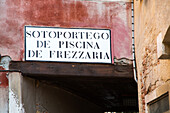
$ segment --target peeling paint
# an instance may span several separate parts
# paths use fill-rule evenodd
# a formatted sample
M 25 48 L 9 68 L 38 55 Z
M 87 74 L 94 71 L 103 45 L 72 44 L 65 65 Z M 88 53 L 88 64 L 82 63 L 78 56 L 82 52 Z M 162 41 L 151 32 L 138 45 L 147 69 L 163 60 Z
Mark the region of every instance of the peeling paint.
M 8 99 L 8 87 L 3 88 L 5 87 L 0 87 L 0 113 L 9 113 L 8 110 L 8 104 L 9 106 Z
M 11 60 L 12 59 L 8 56 L 3 56 L 1 57 L 0 55 L 0 70 L 8 70 L 9 68 L 9 64 Z M 7 77 L 8 73 L 6 72 L 0 72 L 0 87 L 7 87 L 8 85 L 8 78 Z
M 6 75 L 7 75 L 7 72 L 0 72 L 0 87 L 2 87 L 7 88 L 8 86 L 8 79 Z M 4 68 L 0 66 L 0 70 L 6 70 Z
M 25 112 L 22 102 L 20 101 L 19 100 L 17 96 L 18 95 L 14 95 L 16 94 L 11 90 L 9 90 L 9 113 L 25 113 Z
M 160 46 L 159 42 L 157 42 L 157 38 L 158 36 L 161 40 L 163 38 L 166 33 L 168 27 L 170 22 L 170 14 L 169 16 L 170 8 L 170 1 L 164 0 L 160 1 L 150 0 L 143 0 L 139 1 L 134 1 L 135 5 L 134 4 L 135 14 L 135 29 L 137 29 L 135 33 L 135 46 L 137 65 L 138 77 L 140 81 L 138 84 L 139 104 L 139 112 L 148 112 L 147 109 L 148 102 L 145 100 L 147 96 L 151 94 L 164 84 L 165 84 L 167 79 L 170 78 L 170 62 L 167 60 L 158 59 L 159 52 L 161 52 L 156 48 Z
M 75 28 L 84 28 L 107 29 L 111 29 L 112 45 L 112 55 L 119 59 L 124 57 L 132 60 L 131 43 L 131 3 L 127 0 L 106 0 L 108 1 L 100 0 L 48 0 L 44 1 L 40 0 L 29 0 L 25 1 L 19 0 L 3 0 L 1 6 L 4 9 L 0 11 L 2 15 L 0 18 L 0 23 L 3 27 L 0 30 L 0 40 L 1 38 L 0 47 L 0 53 L 3 55 L 7 55 L 11 56 L 13 60 L 18 61 L 23 60 L 24 48 L 24 26 L 27 25 L 50 26 L 58 27 Z
M 8 113 L 8 83 L 7 72 L 0 72 L 0 113 Z M 0 70 L 4 70 L 8 69 L 9 64 L 8 59 L 5 58 L 0 56 Z

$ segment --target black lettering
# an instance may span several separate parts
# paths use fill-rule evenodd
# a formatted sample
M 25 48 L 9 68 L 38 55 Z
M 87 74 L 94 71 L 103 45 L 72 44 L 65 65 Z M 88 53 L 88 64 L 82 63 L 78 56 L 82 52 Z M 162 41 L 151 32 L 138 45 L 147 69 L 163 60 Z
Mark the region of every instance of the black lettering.
M 39 41 L 37 41 L 37 48 L 41 47 L 39 45 Z
M 104 59 L 109 59 L 109 56 L 107 52 L 104 57 Z
M 66 48 L 68 48 L 68 41 L 66 41 Z
M 50 51 L 50 58 L 52 58 L 52 51 Z
M 49 32 L 47 31 L 41 31 L 43 34 L 43 38 L 46 38 L 46 32 Z
M 69 32 L 64 32 L 63 36 L 65 37 L 63 38 L 69 39 L 71 37 L 71 33 Z
M 96 53 L 94 54 L 96 59 L 98 59 L 98 52 L 94 52 Z
M 75 46 L 76 44 L 76 48 L 82 48 L 82 46 L 79 46 L 77 45 L 82 43 L 80 42 L 76 42 Z
M 80 58 L 81 58 L 84 52 L 82 51 L 79 57 Z
M 63 33 L 58 31 L 57 33 L 58 37 L 56 38 L 60 38 L 60 34 L 61 36 L 62 34 Z
M 62 51 L 57 51 L 57 58 L 62 58 Z
M 74 39 L 75 32 L 72 32 L 72 38 Z
M 64 41 L 59 41 L 59 47 L 60 49 L 63 44 L 64 46 Z
M 77 32 L 73 32 L 73 40 L 74 38 L 78 39 Z
M 86 39 L 92 39 L 92 32 L 86 32 Z
M 59 51 L 57 51 L 57 58 L 59 58 Z
M 50 49 L 50 44 L 49 46 L 50 41 L 47 41 L 46 45 L 48 49 L 49 47 Z
M 72 57 L 73 58 L 78 58 L 76 57 L 75 57 L 77 52 L 77 51 L 74 52 L 73 50 L 72 53 L 74 53 Z
M 49 43 L 51 42 L 49 41 L 38 41 L 37 39 L 37 48 L 43 48 L 41 47 L 48 48 L 50 48 Z M 48 46 L 49 47 L 47 47 L 47 46 Z
M 71 52 L 69 51 L 67 51 L 67 54 L 65 56 L 67 55 L 67 57 L 64 57 L 70 59 L 71 58 L 70 55 Z
M 38 31 L 34 31 L 33 30 L 32 35 L 34 38 L 39 38 L 40 36 L 40 32 Z
M 28 57 L 34 57 L 35 56 L 35 52 L 32 50 L 28 50 Z
M 38 51 L 36 49 L 36 57 L 38 57 Z
M 41 54 L 42 50 L 36 50 L 35 54 L 37 58 L 42 58 Z
M 44 47 L 45 49 L 47 44 L 45 40 L 44 42 Z
M 86 45 L 85 47 L 85 42 L 83 42 L 83 47 L 85 50 Z
M 49 32 L 49 37 L 51 38 L 55 38 L 56 36 L 56 32 L 52 31 Z M 52 35 L 52 33 L 53 33 L 53 34 Z
M 100 49 L 98 43 L 96 41 L 96 45 L 95 43 L 94 49 L 97 49 L 95 48 Z
M 93 52 L 93 59 L 95 59 L 95 52 Z
M 27 32 L 26 33 L 26 38 L 31 38 L 31 31 Z
M 88 51 L 85 57 L 86 60 L 88 56 L 89 60 L 90 59 L 92 58 L 90 56 Z
M 100 37 L 99 33 L 97 33 L 95 31 L 94 35 L 93 35 L 95 39 L 99 39 Z M 97 36 L 95 35 L 97 34 Z
M 91 48 L 93 48 L 93 42 L 89 43 L 88 41 L 87 43 L 87 49 L 90 45 Z
M 83 34 L 86 32 L 77 32 L 80 33 L 80 38 L 83 39 Z
M 100 52 L 100 59 L 102 59 L 102 52 Z
M 109 38 L 109 34 L 107 33 L 103 33 L 102 32 L 101 37 L 106 40 Z
M 72 41 L 68 44 L 70 44 L 69 48 L 74 48 L 74 41 Z

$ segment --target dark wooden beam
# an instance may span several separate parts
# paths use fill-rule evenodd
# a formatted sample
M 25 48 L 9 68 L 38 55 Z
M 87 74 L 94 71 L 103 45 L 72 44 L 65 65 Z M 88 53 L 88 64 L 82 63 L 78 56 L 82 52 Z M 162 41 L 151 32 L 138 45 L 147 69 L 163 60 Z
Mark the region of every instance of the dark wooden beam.
M 47 62 L 26 62 L 16 61 L 12 61 L 9 68 L 12 70 L 18 70 L 22 73 L 26 75 L 46 76 L 51 77 L 62 77 L 75 76 L 94 77 L 106 77 L 129 78 L 133 78 L 133 72 L 132 65 L 120 65 L 102 64 L 89 64 L 71 63 L 65 63 Z
M 133 78 L 133 70 L 132 65 L 122 65 L 100 64 L 90 64 L 72 63 L 68 63 L 46 62 L 30 62 L 12 61 L 9 68 L 11 70 L 15 70 L 19 71 L 25 76 L 27 76 L 36 79 L 41 82 L 48 85 L 61 88 L 65 90 L 89 101 L 99 106 L 104 110 L 107 111 L 138 111 L 137 96 L 137 85 Z

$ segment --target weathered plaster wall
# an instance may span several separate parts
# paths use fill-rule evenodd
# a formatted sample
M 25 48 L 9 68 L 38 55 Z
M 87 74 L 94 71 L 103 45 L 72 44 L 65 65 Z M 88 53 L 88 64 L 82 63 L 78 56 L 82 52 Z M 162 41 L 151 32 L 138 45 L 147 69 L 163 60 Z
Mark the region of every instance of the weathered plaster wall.
M 137 66 L 138 76 L 138 83 L 139 103 L 139 109 L 141 113 L 145 112 L 146 106 L 145 96 L 150 93 L 151 93 L 157 88 L 166 83 L 166 82 L 170 80 L 170 60 L 166 60 L 158 59 L 157 54 L 157 37 L 161 35 L 162 37 L 160 38 L 163 38 L 170 24 L 170 1 L 168 0 L 136 0 L 134 1 L 135 9 L 135 42 Z
M 0 72 L 0 113 L 7 113 L 8 111 L 8 83 L 7 74 L 8 76 L 7 72 Z M 5 70 L 5 68 L 1 66 L 0 66 L 0 70 Z M 0 65 L 3 65 L 1 63 L 1 58 L 0 60 Z
M 63 90 L 59 88 L 46 85 L 42 83 L 30 78 L 24 77 L 19 73 L 17 72 L 13 72 L 15 73 L 10 73 L 9 78 L 9 113 L 102 113 L 102 109 L 94 104 L 87 101 L 77 96 Z
M 23 83 L 26 81 L 23 81 L 23 78 L 20 73 L 16 72 L 12 72 L 14 73 L 10 73 L 9 76 L 9 113 L 25 113 L 25 110 L 23 102 L 23 88 L 22 82 Z M 30 110 L 30 112 L 34 112 L 33 105 L 31 105 L 32 103 L 31 98 L 30 100 L 30 104 L 26 103 L 25 105 L 27 105 L 27 104 L 31 106 L 32 107 Z M 26 90 L 30 90 L 28 91 L 32 92 L 32 89 L 25 89 L 26 88 L 28 87 L 25 87 L 24 89 Z M 31 95 L 26 98 L 29 98 L 33 96 L 34 95 Z
M 111 29 L 112 45 L 113 56 L 116 56 L 116 58 L 121 58 L 126 57 L 124 58 L 132 59 L 131 48 L 131 5 L 130 0 L 0 0 L 0 52 L 1 56 L 7 55 L 11 57 L 13 61 L 22 61 L 24 57 L 24 25 L 49 26 L 57 27 L 78 28 L 88 28 L 107 29 Z M 2 83 L 1 86 L 8 88 L 8 80 L 6 76 L 8 74 L 0 72 L 0 79 Z M 9 103 L 5 99 L 5 104 Z M 14 95 L 11 92 L 10 95 Z
M 0 87 L 0 113 L 8 113 L 8 88 Z
M 0 28 L 0 55 L 7 55 L 11 56 L 12 60 L 22 60 L 24 52 L 24 25 L 49 26 L 61 27 L 74 28 L 88 28 L 107 29 L 111 29 L 112 45 L 113 56 L 120 58 L 125 57 L 132 60 L 131 47 L 131 5 L 130 0 L 106 0 L 108 1 L 100 0 L 42 0 L 1 0 L 0 3 L 0 26 L 4 26 Z

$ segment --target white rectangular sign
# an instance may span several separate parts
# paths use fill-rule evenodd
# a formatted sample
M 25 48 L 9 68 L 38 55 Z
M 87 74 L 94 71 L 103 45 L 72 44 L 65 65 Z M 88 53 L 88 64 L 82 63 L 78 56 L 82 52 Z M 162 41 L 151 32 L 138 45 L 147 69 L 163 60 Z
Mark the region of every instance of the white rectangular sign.
M 25 26 L 25 60 L 28 61 L 47 61 L 68 62 L 73 62 L 94 63 L 111 63 L 111 37 L 110 30 L 104 29 L 93 29 L 65 28 L 45 27 L 29 26 Z

